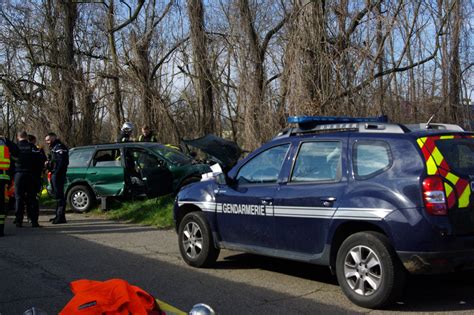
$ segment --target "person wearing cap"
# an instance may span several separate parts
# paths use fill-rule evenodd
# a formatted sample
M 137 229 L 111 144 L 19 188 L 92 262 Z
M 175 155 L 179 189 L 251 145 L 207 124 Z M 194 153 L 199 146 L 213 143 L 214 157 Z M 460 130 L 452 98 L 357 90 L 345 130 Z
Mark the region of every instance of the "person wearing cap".
M 142 133 L 139 137 L 139 142 L 157 142 L 157 139 L 148 125 L 144 125 L 141 130 L 142 132 Z
M 67 223 L 65 215 L 66 202 L 64 192 L 64 186 L 66 179 L 67 167 L 69 163 L 69 149 L 58 139 L 56 134 L 50 131 L 45 138 L 45 141 L 49 146 L 51 154 L 51 159 L 46 162 L 46 167 L 51 173 L 51 180 L 52 188 L 56 201 L 56 216 L 50 220 L 54 224 L 60 224 Z
M 121 131 L 118 137 L 117 138 L 117 142 L 129 142 L 133 141 L 132 135 L 134 127 L 132 123 L 130 122 L 125 122 L 122 126 Z

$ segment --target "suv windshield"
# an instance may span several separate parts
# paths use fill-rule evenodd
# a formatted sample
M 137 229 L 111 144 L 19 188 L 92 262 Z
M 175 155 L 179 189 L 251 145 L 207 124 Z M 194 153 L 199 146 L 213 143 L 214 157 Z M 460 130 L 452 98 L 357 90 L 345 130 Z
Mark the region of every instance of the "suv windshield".
M 448 164 L 454 171 L 460 175 L 474 175 L 474 138 L 467 138 L 461 139 L 457 139 L 444 139 L 435 141 L 437 149 L 438 148 Z
M 179 165 L 187 164 L 191 163 L 191 158 L 180 152 L 174 149 L 164 146 L 155 146 L 151 147 L 151 149 L 162 157 L 168 161 L 173 164 L 181 164 Z

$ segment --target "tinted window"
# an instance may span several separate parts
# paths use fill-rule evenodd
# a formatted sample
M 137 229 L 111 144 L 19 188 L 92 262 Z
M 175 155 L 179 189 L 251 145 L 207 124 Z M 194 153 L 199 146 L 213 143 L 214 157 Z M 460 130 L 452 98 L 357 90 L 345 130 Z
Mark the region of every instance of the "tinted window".
M 362 179 L 377 175 L 390 167 L 392 161 L 390 148 L 388 144 L 382 141 L 374 141 L 368 142 L 363 141 L 357 142 L 354 146 L 353 159 L 354 174 L 356 178 Z
M 280 146 L 274 147 L 262 152 L 253 158 L 241 168 L 237 176 L 237 181 L 242 184 L 249 183 L 272 183 L 276 182 L 286 154 L 290 145 L 288 143 Z
M 121 166 L 120 150 L 118 149 L 108 149 L 106 150 L 98 150 L 95 155 L 94 158 L 93 162 L 93 166 L 98 167 L 114 167 Z
M 291 179 L 292 182 L 303 182 L 326 181 L 332 181 L 337 179 L 340 177 L 341 169 L 341 142 L 307 142 L 301 144 L 295 164 Z
M 438 148 L 448 164 L 453 170 L 455 172 L 461 175 L 474 175 L 474 139 L 470 138 L 471 139 L 451 139 L 439 140 L 435 142 L 437 148 Z
M 71 150 L 69 156 L 69 167 L 87 167 L 94 151 L 94 150 L 95 149 L 92 148 L 88 149 L 83 149 Z

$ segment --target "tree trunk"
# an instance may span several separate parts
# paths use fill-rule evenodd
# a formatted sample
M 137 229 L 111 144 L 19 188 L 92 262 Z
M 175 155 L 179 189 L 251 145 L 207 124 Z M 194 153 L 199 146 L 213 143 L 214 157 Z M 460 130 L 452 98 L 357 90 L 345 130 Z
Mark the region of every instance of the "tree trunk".
M 64 40 L 62 44 L 60 57 L 61 59 L 61 70 L 60 93 L 59 109 L 60 113 L 60 123 L 58 127 L 60 135 L 62 136 L 65 142 L 67 142 L 73 139 L 73 123 L 74 101 L 74 82 L 76 68 L 74 58 L 74 30 L 77 17 L 77 4 L 72 0 L 59 0 L 60 6 L 63 12 L 63 32 Z
M 200 134 L 203 136 L 209 133 L 215 133 L 215 127 L 213 95 L 212 77 L 209 65 L 207 43 L 207 37 L 204 25 L 204 10 L 202 0 L 188 0 L 188 14 L 190 22 L 190 35 L 193 48 L 193 58 L 195 77 L 195 89 L 198 102 L 200 117 L 199 125 Z
M 334 86 L 331 74 L 331 67 L 327 44 L 327 38 L 325 22 L 325 1 L 295 0 L 295 11 L 299 13 L 293 20 L 290 30 L 288 46 L 286 52 L 287 84 L 286 91 L 287 95 L 286 99 L 290 109 L 290 114 L 294 114 L 301 115 L 330 114 L 334 113 L 335 109 L 327 107 L 326 103 L 332 93 Z
M 451 109 L 451 117 L 449 117 L 453 123 L 463 124 L 463 116 L 460 99 L 461 91 L 461 81 L 460 58 L 459 54 L 461 25 L 462 21 L 460 0 L 453 0 L 454 2 L 452 21 L 451 44 L 450 57 L 449 80 L 450 85 L 449 88 L 449 105 Z
M 110 0 L 108 14 L 107 18 L 108 36 L 108 40 L 110 48 L 110 53 L 112 60 L 112 78 L 113 100 L 112 109 L 111 111 L 114 123 L 114 126 L 117 131 L 117 133 L 120 128 L 124 117 L 124 112 L 122 104 L 122 99 L 120 87 L 119 70 L 120 72 L 119 61 L 116 46 L 115 36 L 115 32 L 113 30 L 115 26 L 115 13 L 114 11 L 115 7 L 114 0 Z

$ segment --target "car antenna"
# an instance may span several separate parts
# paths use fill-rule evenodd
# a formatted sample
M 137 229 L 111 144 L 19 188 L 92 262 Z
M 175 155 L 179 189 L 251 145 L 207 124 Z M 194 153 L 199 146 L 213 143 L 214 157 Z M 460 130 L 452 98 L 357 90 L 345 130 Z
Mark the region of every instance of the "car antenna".
M 429 119 L 425 126 L 425 129 L 430 129 L 430 124 L 434 117 L 435 117 L 436 113 L 432 115 Z

